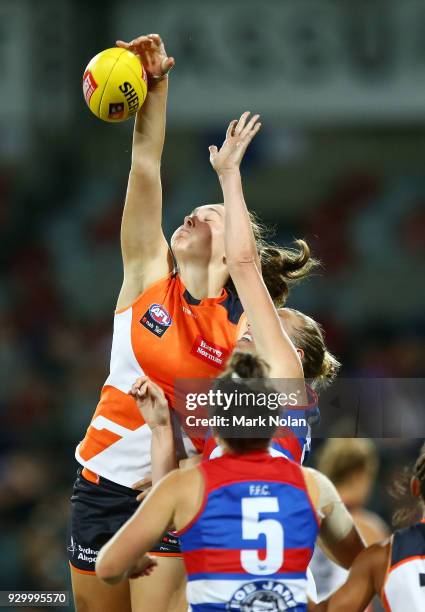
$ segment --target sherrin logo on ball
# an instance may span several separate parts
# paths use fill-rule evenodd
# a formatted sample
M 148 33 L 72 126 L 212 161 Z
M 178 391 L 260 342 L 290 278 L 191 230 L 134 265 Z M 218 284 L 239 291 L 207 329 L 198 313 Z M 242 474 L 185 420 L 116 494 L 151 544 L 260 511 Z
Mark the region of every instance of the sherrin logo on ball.
M 135 115 L 145 101 L 147 90 L 147 76 L 139 57 L 126 49 L 120 48 L 110 48 L 99 53 L 88 63 L 83 75 L 83 94 L 86 102 L 92 113 L 102 120 L 109 122 L 122 122 Z

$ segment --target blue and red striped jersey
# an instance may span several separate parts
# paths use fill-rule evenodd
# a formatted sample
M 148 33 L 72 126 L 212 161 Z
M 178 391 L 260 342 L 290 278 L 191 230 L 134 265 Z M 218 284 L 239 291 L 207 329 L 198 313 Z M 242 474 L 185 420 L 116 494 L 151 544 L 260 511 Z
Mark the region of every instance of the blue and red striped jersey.
M 289 608 L 297 612 L 306 610 L 306 571 L 312 555 L 318 531 L 318 520 L 309 496 L 300 466 L 284 457 L 273 457 L 266 451 L 236 455 L 227 453 L 213 461 L 204 462 L 199 466 L 205 482 L 205 494 L 201 508 L 190 524 L 178 532 L 188 579 L 187 596 L 193 612 L 205 612 L 213 610 L 237 610 L 245 609 L 277 610 Z

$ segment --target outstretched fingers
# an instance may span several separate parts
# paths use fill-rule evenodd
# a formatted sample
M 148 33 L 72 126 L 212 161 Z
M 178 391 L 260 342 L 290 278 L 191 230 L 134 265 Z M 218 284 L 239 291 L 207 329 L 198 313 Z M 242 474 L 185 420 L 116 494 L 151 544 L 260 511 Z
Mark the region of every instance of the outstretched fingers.
M 229 124 L 229 125 L 226 132 L 226 138 L 228 138 L 232 136 L 234 136 L 235 129 L 238 123 L 238 120 L 232 120 Z
M 235 127 L 234 131 L 234 135 L 240 135 L 244 128 L 245 128 L 246 122 L 247 121 L 250 114 L 250 111 L 245 111 L 241 116 Z
M 244 137 L 251 133 L 258 124 L 258 120 L 260 116 L 259 114 L 254 114 L 251 118 L 241 133 L 241 136 Z

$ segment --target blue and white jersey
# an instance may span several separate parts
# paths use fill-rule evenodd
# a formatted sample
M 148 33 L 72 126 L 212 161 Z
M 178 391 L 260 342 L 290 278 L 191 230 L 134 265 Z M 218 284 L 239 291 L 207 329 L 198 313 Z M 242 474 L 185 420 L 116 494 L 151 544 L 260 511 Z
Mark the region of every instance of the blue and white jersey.
M 265 451 L 240 455 L 226 454 L 212 461 L 204 462 L 199 466 L 205 482 L 204 500 L 200 510 L 188 526 L 178 532 L 188 579 L 187 595 L 192 612 L 206 612 L 222 610 L 277 611 L 289 609 L 295 612 L 305 612 L 307 608 L 307 584 L 306 571 L 312 555 L 318 531 L 318 520 L 310 499 L 300 466 L 284 457 L 273 457 Z

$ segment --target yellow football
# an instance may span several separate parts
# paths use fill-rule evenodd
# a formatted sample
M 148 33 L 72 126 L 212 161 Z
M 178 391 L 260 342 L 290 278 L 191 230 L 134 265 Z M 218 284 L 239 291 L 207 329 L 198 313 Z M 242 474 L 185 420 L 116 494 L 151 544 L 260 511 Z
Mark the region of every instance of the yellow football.
M 138 56 L 123 48 L 109 48 L 94 56 L 85 69 L 83 77 L 83 94 L 86 102 L 93 114 L 103 121 L 112 122 L 122 122 L 133 116 L 140 108 L 145 100 L 147 92 L 147 77 L 143 66 Z

